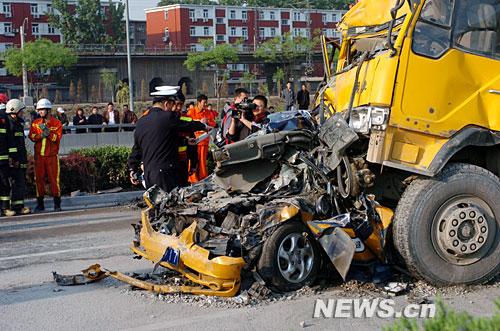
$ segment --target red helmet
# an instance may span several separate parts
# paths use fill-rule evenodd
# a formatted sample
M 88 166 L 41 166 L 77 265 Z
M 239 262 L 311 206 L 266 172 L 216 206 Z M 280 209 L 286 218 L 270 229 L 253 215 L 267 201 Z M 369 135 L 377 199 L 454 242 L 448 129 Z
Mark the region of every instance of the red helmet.
M 0 103 L 7 104 L 7 103 L 9 100 L 8 96 L 6 94 L 0 93 Z

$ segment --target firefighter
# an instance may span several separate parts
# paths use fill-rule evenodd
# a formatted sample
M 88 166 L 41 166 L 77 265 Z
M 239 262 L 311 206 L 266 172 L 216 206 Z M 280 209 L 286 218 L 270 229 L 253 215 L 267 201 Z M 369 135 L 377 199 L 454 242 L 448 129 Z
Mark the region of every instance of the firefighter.
M 152 93 L 153 98 L 153 107 L 150 111 L 147 116 L 144 116 L 137 122 L 134 134 L 134 145 L 128 161 L 131 182 L 135 185 L 139 185 L 138 174 L 140 169 L 141 161 L 144 165 L 144 177 L 147 189 L 157 184 L 163 190 L 168 192 L 179 185 L 178 180 L 179 173 L 178 138 L 179 132 L 192 132 L 206 129 L 206 125 L 196 121 L 188 122 L 180 121 L 175 112 L 169 111 L 171 101 L 169 97 L 177 93 L 178 89 L 165 89 L 157 88 L 157 91 Z
M 15 212 L 10 209 L 10 194 L 9 171 L 9 163 L 13 162 L 15 158 L 15 144 L 13 140 L 13 136 L 10 131 L 10 128 L 6 112 L 5 98 L 2 98 L 0 105 L 0 212 L 1 216 L 14 216 Z
M 36 108 L 41 118 L 34 120 L 30 128 L 29 137 L 35 144 L 34 148 L 35 168 L 35 175 L 37 199 L 37 205 L 34 212 L 40 212 L 45 210 L 44 204 L 45 186 L 45 181 L 47 177 L 50 185 L 51 193 L 54 199 L 54 211 L 61 211 L 61 195 L 59 183 L 59 178 L 60 172 L 58 155 L 60 142 L 62 135 L 62 123 L 50 114 L 52 106 L 49 100 L 45 99 L 41 99 L 37 102 Z
M 187 115 L 194 120 L 198 120 L 212 128 L 216 126 L 216 114 L 215 114 L 207 109 L 207 105 L 208 97 L 202 94 L 198 96 L 196 105 L 193 109 L 189 110 Z M 207 163 L 209 147 L 209 138 L 203 140 L 198 143 L 198 171 L 190 176 L 190 182 L 194 183 L 207 177 L 208 175 L 208 168 Z M 196 138 L 205 133 L 203 132 L 196 132 Z
M 8 118 L 10 130 L 15 146 L 16 155 L 10 165 L 9 173 L 9 177 L 11 184 L 11 210 L 17 214 L 25 215 L 30 213 L 30 209 L 24 206 L 24 202 L 26 183 L 27 153 L 25 144 L 24 125 L 24 121 L 21 112 L 25 109 L 25 105 L 18 99 L 11 99 L 6 106 L 6 113 Z

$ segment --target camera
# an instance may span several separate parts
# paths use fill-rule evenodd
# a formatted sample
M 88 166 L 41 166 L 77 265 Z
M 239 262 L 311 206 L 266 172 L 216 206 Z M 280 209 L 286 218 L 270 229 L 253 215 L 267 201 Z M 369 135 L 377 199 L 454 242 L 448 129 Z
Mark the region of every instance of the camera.
M 252 101 L 248 99 L 240 103 L 235 104 L 236 109 L 233 109 L 232 112 L 231 116 L 234 118 L 238 118 L 239 119 L 242 117 L 246 119 L 247 120 L 252 121 L 254 118 L 253 112 L 257 107 Z

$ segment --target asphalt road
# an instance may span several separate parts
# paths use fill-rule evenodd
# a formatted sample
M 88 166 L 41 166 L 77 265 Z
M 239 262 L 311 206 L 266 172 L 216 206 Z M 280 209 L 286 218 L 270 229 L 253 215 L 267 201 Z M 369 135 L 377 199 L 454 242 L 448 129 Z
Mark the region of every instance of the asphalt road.
M 59 287 L 52 280 L 52 270 L 64 274 L 74 274 L 96 262 L 109 269 L 125 272 L 150 272 L 153 265 L 148 261 L 132 259 L 128 246 L 133 236 L 130 224 L 139 218 L 139 211 L 123 208 L 78 211 L 55 215 L 47 214 L 42 216 L 34 215 L 20 219 L 0 219 L 0 330 L 64 330 L 75 329 L 98 330 L 117 329 L 136 330 L 260 330 L 264 329 L 289 330 L 307 329 L 334 330 L 346 329 L 367 330 L 379 329 L 392 320 L 376 318 L 357 318 L 313 319 L 314 302 L 318 298 L 329 299 L 359 297 L 359 294 L 335 286 L 319 294 L 307 293 L 292 299 L 287 299 L 255 306 L 247 306 L 239 308 L 217 307 L 196 302 L 169 303 L 143 291 L 131 291 L 129 286 L 110 279 L 84 286 Z M 490 315 L 494 310 L 493 300 L 500 297 L 500 286 L 494 284 L 456 292 L 450 291 L 442 293 L 443 300 L 451 306 L 479 315 Z M 400 296 L 395 299 L 399 306 L 409 304 L 409 296 Z M 378 294 L 366 294 L 373 298 Z

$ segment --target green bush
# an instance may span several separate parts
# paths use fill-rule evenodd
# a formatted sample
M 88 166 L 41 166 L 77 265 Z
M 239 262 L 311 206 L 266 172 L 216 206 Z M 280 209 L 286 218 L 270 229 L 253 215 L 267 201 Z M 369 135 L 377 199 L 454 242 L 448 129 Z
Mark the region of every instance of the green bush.
M 125 189 L 132 188 L 132 186 L 129 180 L 129 176 L 127 168 L 127 161 L 132 148 L 120 146 L 104 146 L 100 147 L 96 147 L 80 149 L 73 151 L 85 157 L 90 157 L 95 159 L 95 166 L 97 170 L 96 176 L 97 190 L 107 189 L 119 186 Z
M 466 331 L 496 331 L 500 330 L 500 299 L 495 302 L 497 310 L 492 317 L 474 317 L 466 312 L 457 312 L 449 308 L 442 301 L 437 301 L 436 306 L 436 313 L 434 318 L 426 319 L 420 327 L 416 319 L 407 319 L 403 318 L 398 320 L 392 325 L 383 329 L 387 331 L 416 331 L 420 330 L 431 331 L 453 331 L 457 330 Z

